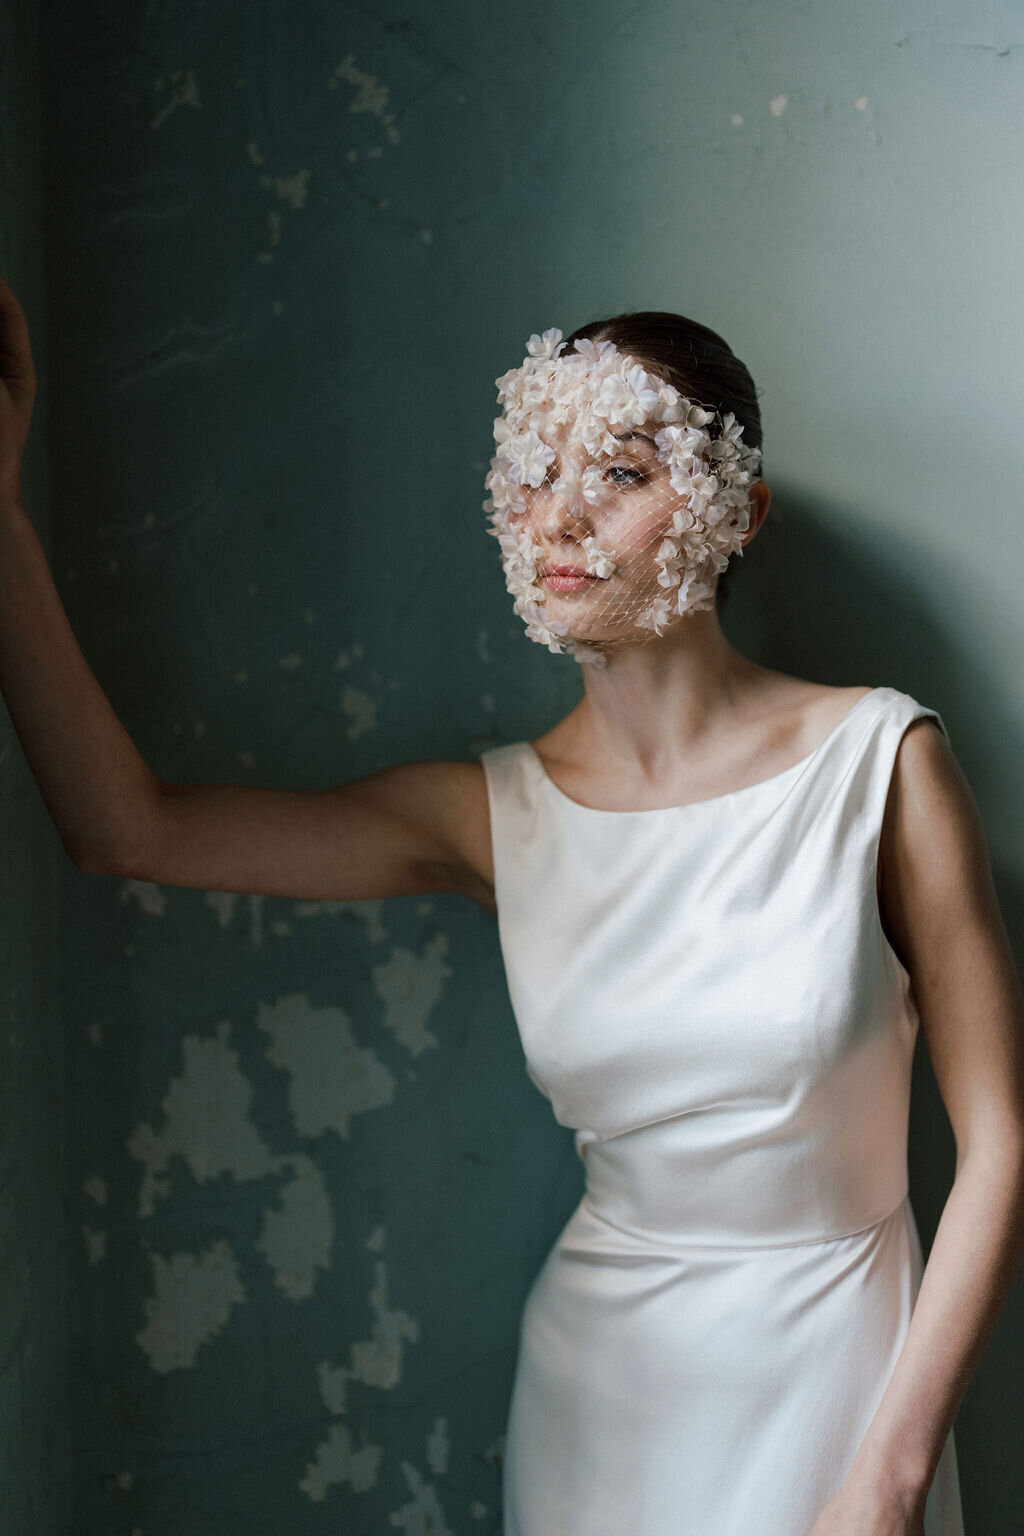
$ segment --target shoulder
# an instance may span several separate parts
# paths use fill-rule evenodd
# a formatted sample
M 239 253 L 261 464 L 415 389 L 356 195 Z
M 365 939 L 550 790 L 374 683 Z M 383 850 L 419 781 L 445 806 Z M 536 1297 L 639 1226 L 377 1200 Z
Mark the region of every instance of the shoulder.
M 989 887 L 991 878 L 987 843 L 977 803 L 943 728 L 933 715 L 910 717 L 897 743 L 879 841 L 879 888 L 885 916 L 908 944 L 911 921 L 940 926 L 957 922 Z

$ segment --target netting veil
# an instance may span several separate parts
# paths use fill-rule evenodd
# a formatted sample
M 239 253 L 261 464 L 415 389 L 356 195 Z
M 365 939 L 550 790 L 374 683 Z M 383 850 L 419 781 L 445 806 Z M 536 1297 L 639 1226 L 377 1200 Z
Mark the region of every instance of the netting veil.
M 494 422 L 495 452 L 486 481 L 489 530 L 499 541 L 507 586 L 529 638 L 584 662 L 606 665 L 609 650 L 650 640 L 688 613 L 714 607 L 715 583 L 749 530 L 750 490 L 760 463 L 760 450 L 742 443 L 743 428 L 731 411 L 721 414 L 691 400 L 611 342 L 577 339 L 569 352 L 558 328 L 530 337 L 523 363 L 496 380 L 502 413 Z

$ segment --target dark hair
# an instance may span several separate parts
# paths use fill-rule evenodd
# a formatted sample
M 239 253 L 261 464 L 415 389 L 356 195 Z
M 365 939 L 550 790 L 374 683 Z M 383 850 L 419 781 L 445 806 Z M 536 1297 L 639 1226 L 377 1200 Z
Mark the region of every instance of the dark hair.
M 577 329 L 566 340 L 565 352 L 572 352 L 576 339 L 609 340 L 622 352 L 631 356 L 691 400 L 717 413 L 719 423 L 725 414 L 731 411 L 743 428 L 743 443 L 760 450 L 762 443 L 761 419 L 755 385 L 747 368 L 719 334 L 689 318 L 670 312 L 644 311 L 618 315 L 609 319 L 594 321 Z M 725 598 L 727 581 L 735 566 L 733 561 L 717 582 L 719 599 Z

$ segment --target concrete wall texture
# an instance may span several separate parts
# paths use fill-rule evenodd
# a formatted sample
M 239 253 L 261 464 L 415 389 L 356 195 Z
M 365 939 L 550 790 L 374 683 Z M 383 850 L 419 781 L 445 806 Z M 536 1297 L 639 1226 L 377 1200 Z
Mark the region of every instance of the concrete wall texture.
M 4 704 L 0 698 L 0 1062 L 0 1527 L 6 1536 L 51 1536 L 69 1529 L 69 1415 L 65 1389 L 68 1344 L 67 1239 L 62 1213 L 64 1170 L 62 1045 L 56 950 L 56 859 L 63 856 Z M 37 19 L 34 4 L 0 3 L 0 268 L 38 320 L 38 346 L 46 346 L 41 214 L 40 108 Z M 38 416 L 24 466 L 23 484 L 44 547 L 50 553 L 45 421 L 47 402 L 44 382 L 37 400 Z
M 721 330 L 750 367 L 761 391 L 774 514 L 742 562 L 724 616 L 735 642 L 770 665 L 837 683 L 893 684 L 940 710 L 980 804 L 1013 937 L 1024 905 L 1024 805 L 1017 791 L 1024 731 L 1019 464 L 1024 306 L 1020 286 L 1024 13 L 986 0 L 785 0 L 488 7 L 457 1 L 149 4 L 53 2 L 43 13 L 50 493 L 55 576 L 86 655 L 149 764 L 168 781 L 327 786 L 409 758 L 458 757 L 547 728 L 579 695 L 579 669 L 524 639 L 481 508 L 497 375 L 520 361 L 528 334 L 627 308 L 675 308 Z M 524 1074 L 491 918 L 457 897 L 349 904 L 187 890 L 81 874 L 57 851 L 66 1104 L 59 1152 L 46 968 L 48 835 L 7 732 L 2 809 L 20 825 L 7 874 L 3 1050 L 28 1073 L 38 1116 L 14 1122 L 7 1159 L 19 1222 L 4 1298 L 18 1297 L 25 1254 L 42 1272 L 1 1383 L 8 1444 L 55 1356 L 24 1377 L 60 1255 L 38 1212 L 52 1209 L 62 1159 L 70 1292 L 69 1393 L 76 1531 L 166 1536 L 404 1531 L 411 1536 L 498 1536 L 503 1433 L 520 1305 L 581 1186 L 571 1139 Z M 969 1536 L 1011 1536 L 1024 1492 L 1019 1454 L 1022 1301 L 1016 1294 L 956 1426 Z M 951 1138 L 925 1060 L 919 1060 L 912 1140 L 913 1195 L 926 1242 L 952 1175 Z M 15 1474 L 20 1494 L 59 1472 L 39 1423 Z M 29 1530 L 62 1530 L 58 1497 Z

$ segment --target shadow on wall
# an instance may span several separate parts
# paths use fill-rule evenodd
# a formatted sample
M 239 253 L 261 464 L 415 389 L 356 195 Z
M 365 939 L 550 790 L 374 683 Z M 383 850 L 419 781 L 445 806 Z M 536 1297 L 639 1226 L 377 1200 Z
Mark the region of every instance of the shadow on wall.
M 1002 912 L 1014 949 L 1019 973 L 1024 973 L 1024 872 L 1000 857 L 1000 830 L 1018 811 L 1006 791 L 1024 751 L 1005 718 L 1005 701 L 992 687 L 982 659 L 975 657 L 951 627 L 957 616 L 955 573 L 937 581 L 931 555 L 885 530 L 883 547 L 875 554 L 862 510 L 832 503 L 822 517 L 822 499 L 774 483 L 770 517 L 739 563 L 722 609 L 723 628 L 743 653 L 793 674 L 838 684 L 876 684 L 899 688 L 941 713 L 955 753 L 981 805 Z M 1006 1536 L 1019 1530 L 1019 1510 L 1024 1504 L 1024 1468 L 1019 1453 L 1024 1437 L 1024 1281 L 1020 1275 L 968 1391 L 955 1427 L 966 1530 Z M 955 1170 L 955 1144 L 921 1031 L 915 1052 L 909 1142 L 910 1190 L 924 1251 L 929 1252 Z

